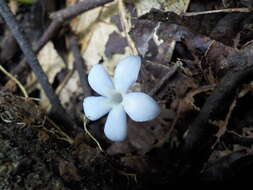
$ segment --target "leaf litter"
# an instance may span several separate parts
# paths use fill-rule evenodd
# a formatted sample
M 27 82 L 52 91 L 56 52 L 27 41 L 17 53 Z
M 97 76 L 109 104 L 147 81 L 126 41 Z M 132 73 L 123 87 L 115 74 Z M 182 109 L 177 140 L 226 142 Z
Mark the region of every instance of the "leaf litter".
M 232 87 L 236 89 L 224 98 L 220 106 L 213 108 L 203 128 L 211 128 L 209 134 L 202 134 L 201 130 L 195 129 L 196 122 L 202 117 L 204 108 L 208 99 L 215 97 L 215 89 L 221 85 L 224 78 L 235 68 L 240 72 L 240 64 L 249 64 L 239 60 L 235 57 L 241 56 L 243 60 L 249 60 L 252 47 L 252 31 L 250 23 L 253 17 L 251 12 L 235 12 L 231 9 L 226 12 L 208 13 L 201 15 L 203 11 L 221 10 L 231 8 L 248 8 L 244 1 L 216 1 L 210 2 L 183 0 L 175 1 L 157 0 L 147 1 L 124 1 L 125 16 L 126 20 L 122 22 L 122 16 L 117 2 L 109 3 L 104 6 L 93 9 L 74 18 L 60 29 L 59 35 L 52 38 L 37 55 L 41 65 L 48 77 L 49 81 L 57 92 L 60 100 L 64 107 L 81 127 L 83 122 L 82 101 L 85 95 L 81 85 L 79 76 L 74 65 L 75 59 L 70 49 L 70 32 L 78 37 L 78 43 L 81 55 L 87 68 L 86 74 L 93 65 L 100 63 L 105 67 L 112 77 L 115 66 L 122 58 L 132 54 L 135 47 L 143 61 L 140 76 L 133 89 L 151 94 L 157 100 L 162 110 L 161 115 L 153 121 L 141 123 L 129 121 L 129 135 L 126 141 L 120 142 L 110 142 L 103 135 L 103 128 L 104 118 L 98 121 L 87 123 L 87 129 L 106 152 L 100 152 L 95 142 L 83 132 L 71 136 L 74 140 L 72 145 L 66 141 L 61 146 L 63 136 L 59 135 L 57 127 L 52 134 L 52 129 L 42 131 L 47 124 L 42 125 L 38 128 L 27 126 L 16 133 L 20 136 L 13 140 L 21 145 L 4 145 L 17 147 L 18 151 L 31 137 L 33 142 L 39 142 L 39 148 L 36 153 L 45 148 L 49 150 L 38 162 L 45 164 L 42 159 L 48 159 L 52 161 L 50 167 L 54 167 L 61 179 L 44 180 L 53 187 L 57 183 L 67 189 L 73 189 L 70 184 L 77 184 L 80 189 L 86 187 L 88 183 L 92 189 L 98 189 L 103 186 L 114 188 L 107 175 L 111 176 L 114 183 L 128 184 L 130 188 L 144 188 L 151 184 L 168 184 L 175 183 L 179 179 L 184 179 L 192 175 L 189 179 L 200 179 L 208 182 L 232 179 L 248 171 L 246 166 L 252 167 L 251 159 L 252 149 L 252 111 L 250 107 L 252 96 L 252 77 L 246 76 L 243 82 Z M 24 85 L 30 97 L 39 98 L 39 109 L 58 123 L 57 119 L 50 115 L 50 104 L 35 76 L 27 68 L 28 75 L 22 75 L 17 72 L 16 76 Z M 7 108 L 4 102 L 0 102 L 1 114 L 1 125 L 4 131 L 0 133 L 0 140 L 9 143 L 1 137 L 5 134 L 10 139 L 18 125 L 17 120 L 6 120 L 6 115 L 11 118 L 21 111 Z M 1 59 L 1 65 L 12 73 L 20 59 L 20 51 L 13 49 L 13 53 L 4 51 L 3 45 L 12 45 L 13 40 L 3 40 L 7 32 L 0 35 Z M 13 2 L 13 7 L 17 6 L 17 15 L 21 10 L 26 11 L 27 7 L 39 6 L 56 11 L 56 5 L 66 7 L 76 4 L 77 0 L 69 0 L 65 3 L 47 2 L 40 1 L 27 5 Z M 19 88 L 9 88 L 17 83 L 10 83 L 11 79 L 3 74 L 0 85 L 2 93 L 10 92 L 22 96 Z M 203 144 L 197 146 L 192 143 L 192 149 L 187 145 L 196 139 L 200 139 L 207 136 Z M 101 180 L 97 188 L 96 183 L 93 172 L 97 173 Z M 126 176 L 136 176 L 138 180 L 130 178 L 131 183 L 127 182 Z M 5 181 L 6 186 L 13 184 L 20 187 L 18 183 Z M 37 149 L 32 146 L 24 150 L 28 152 Z M 25 185 L 31 182 L 26 178 L 22 178 Z M 17 165 L 23 164 L 17 160 L 10 158 Z M 126 23 L 130 26 L 130 32 L 126 32 Z M 0 157 L 0 166 L 3 167 L 4 160 Z M 31 43 L 35 43 L 36 35 L 31 38 Z M 34 174 L 36 166 L 28 171 Z M 12 125 L 12 132 L 5 126 Z M 0 20 L 0 29 L 7 30 L 2 25 Z M 12 96 L 21 102 L 26 100 Z M 53 169 L 48 175 L 54 176 Z M 63 133 L 68 133 L 67 129 L 63 129 Z M 29 161 L 37 160 L 35 156 Z M 200 13 L 193 16 L 189 13 Z M 8 174 L 5 178 L 12 179 Z M 35 109 L 30 109 L 32 115 Z M 208 148 L 203 152 L 203 146 Z M 37 14 L 32 11 L 28 14 Z M 228 171 L 234 174 L 229 176 Z M 185 151 L 188 155 L 184 158 Z M 133 44 L 129 43 L 129 37 Z M 235 75 L 231 75 L 231 81 Z M 190 163 L 191 167 L 185 167 Z M 55 148 L 49 144 L 53 143 Z

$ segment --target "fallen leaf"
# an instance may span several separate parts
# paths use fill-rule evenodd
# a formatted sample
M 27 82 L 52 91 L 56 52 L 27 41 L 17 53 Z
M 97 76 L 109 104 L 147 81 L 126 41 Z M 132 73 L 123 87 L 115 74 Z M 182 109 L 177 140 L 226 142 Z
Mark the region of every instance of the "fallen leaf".
M 66 105 L 70 102 L 71 96 L 72 98 L 74 94 L 78 94 L 82 93 L 82 88 L 80 86 L 80 81 L 78 73 L 75 71 L 71 78 L 69 79 L 67 83 L 64 87 L 59 95 L 59 97 L 61 101 L 61 102 L 64 106 L 68 106 Z
M 174 12 L 178 14 L 181 14 L 185 12 L 189 6 L 190 0 L 169 0 L 171 1 L 165 0 L 150 0 L 148 1 L 137 1 L 136 3 L 136 7 L 138 16 L 144 15 L 144 14 L 148 13 L 151 9 L 155 8 L 156 9 L 162 9 L 165 11 L 169 11 Z
M 50 83 L 54 83 L 53 82 L 57 73 L 61 71 L 65 66 L 63 59 L 59 56 L 58 52 L 56 51 L 52 42 L 48 42 L 42 49 L 39 53 L 38 55 L 38 59 L 42 68 L 46 74 Z M 27 88 L 31 91 L 37 88 L 38 89 L 40 89 L 41 93 L 40 97 L 41 101 L 39 102 L 43 103 L 41 105 L 43 109 L 48 109 L 50 108 L 50 104 L 47 98 L 47 97 L 41 87 L 40 84 L 36 83 L 37 79 L 33 72 L 32 74 L 29 75 L 27 81 Z

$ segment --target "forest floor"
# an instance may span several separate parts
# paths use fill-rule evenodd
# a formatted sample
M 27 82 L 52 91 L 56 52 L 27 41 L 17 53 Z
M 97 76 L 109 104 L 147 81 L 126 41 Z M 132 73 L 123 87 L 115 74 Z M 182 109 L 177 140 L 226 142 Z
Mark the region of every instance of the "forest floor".
M 46 189 L 63 190 L 151 189 L 174 184 L 179 185 L 183 182 L 209 184 L 236 181 L 250 182 L 253 169 L 253 32 L 253 0 L 180 0 L 176 1 L 158 0 L 124 0 L 87 0 L 83 1 L 73 0 L 0 0 L 0 170 L 0 190 Z M 130 55 L 139 55 L 142 60 L 140 76 L 132 89 L 147 93 L 157 101 L 161 109 L 161 114 L 152 121 L 139 123 L 128 119 L 128 138 L 121 142 L 113 142 L 107 139 L 103 132 L 106 116 L 96 121 L 88 121 L 83 112 L 83 98 L 96 94 L 90 87 L 87 81 L 88 73 L 92 66 L 98 63 L 102 64 L 112 77 L 116 65 L 121 59 Z M 3 1 L 7 4 L 17 22 L 11 23 L 10 17 L 5 17 Z M 18 35 L 20 29 L 22 41 L 24 35 L 27 43 L 20 43 Z

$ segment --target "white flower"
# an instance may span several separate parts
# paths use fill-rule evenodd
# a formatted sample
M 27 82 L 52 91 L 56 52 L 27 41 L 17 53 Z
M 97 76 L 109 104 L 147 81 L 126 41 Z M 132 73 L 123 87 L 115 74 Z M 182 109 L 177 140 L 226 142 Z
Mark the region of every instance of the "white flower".
M 115 75 L 113 81 L 105 70 L 102 66 L 98 64 L 93 66 L 89 73 L 88 77 L 88 81 L 93 90 L 102 96 L 97 97 L 93 96 L 85 98 L 83 104 L 84 112 L 86 116 L 89 120 L 96 120 L 100 118 L 109 112 L 108 117 L 105 124 L 104 132 L 107 137 L 108 138 L 113 141 L 121 141 L 125 139 L 127 135 L 127 121 L 126 112 L 132 120 L 140 122 L 151 120 L 158 116 L 160 112 L 159 106 L 157 104 L 151 97 L 144 93 L 140 92 L 133 92 L 127 93 L 128 89 L 135 83 L 138 77 L 139 72 L 141 65 L 141 61 L 140 57 L 136 56 L 128 56 L 119 62 L 115 70 Z

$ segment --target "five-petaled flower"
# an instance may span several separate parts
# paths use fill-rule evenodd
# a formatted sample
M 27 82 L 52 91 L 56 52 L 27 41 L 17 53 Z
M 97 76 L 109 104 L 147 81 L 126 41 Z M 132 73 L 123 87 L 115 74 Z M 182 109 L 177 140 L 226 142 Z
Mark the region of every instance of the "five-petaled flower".
M 139 56 L 128 56 L 119 62 L 115 70 L 115 75 L 113 81 L 104 68 L 99 64 L 94 65 L 90 71 L 88 77 L 88 81 L 93 90 L 102 96 L 93 96 L 85 98 L 83 104 L 84 112 L 86 116 L 89 120 L 96 120 L 100 118 L 109 112 L 108 117 L 105 124 L 104 132 L 107 138 L 113 141 L 121 141 L 125 139 L 127 135 L 127 121 L 126 112 L 131 119 L 138 122 L 142 122 L 151 120 L 158 116 L 160 112 L 159 106 L 157 104 L 151 97 L 144 93 L 140 92 L 128 92 L 128 90 L 137 80 L 141 65 L 141 60 Z

